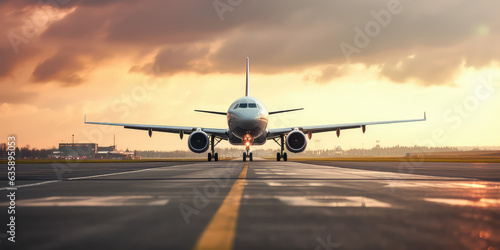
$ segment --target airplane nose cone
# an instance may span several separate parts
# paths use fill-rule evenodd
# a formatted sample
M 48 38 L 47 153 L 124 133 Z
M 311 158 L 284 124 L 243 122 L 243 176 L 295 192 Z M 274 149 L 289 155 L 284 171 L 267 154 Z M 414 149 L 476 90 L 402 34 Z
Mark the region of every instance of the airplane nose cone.
M 267 118 L 260 110 L 248 108 L 246 109 L 239 109 L 232 112 L 230 114 L 231 117 L 229 123 L 230 128 L 234 135 L 238 137 L 243 137 L 246 133 L 254 137 L 258 137 L 262 134 L 266 127 L 267 122 Z
M 246 120 L 242 120 L 240 124 L 240 127 L 244 129 L 249 129 L 249 130 L 254 128 L 258 126 L 259 122 L 259 120 L 253 119 L 244 119 Z
M 251 112 L 246 112 L 244 113 L 236 114 L 237 119 L 245 122 L 256 121 L 257 121 L 261 118 L 259 113 Z

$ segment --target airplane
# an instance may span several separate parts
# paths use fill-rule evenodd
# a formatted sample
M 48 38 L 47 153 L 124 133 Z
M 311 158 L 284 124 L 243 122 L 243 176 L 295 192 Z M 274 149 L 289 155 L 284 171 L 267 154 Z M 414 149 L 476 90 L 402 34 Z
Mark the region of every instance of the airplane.
M 228 128 L 208 128 L 193 126 L 169 126 L 116 123 L 94 122 L 88 122 L 85 114 L 84 123 L 87 124 L 122 126 L 127 129 L 146 130 L 151 138 L 153 131 L 157 132 L 178 133 L 182 141 L 184 134 L 189 135 L 188 142 L 188 146 L 191 151 L 195 153 L 204 153 L 210 148 L 207 159 L 210 160 L 218 161 L 218 154 L 215 150 L 215 146 L 223 140 L 227 140 L 231 145 L 245 146 L 246 148 L 243 154 L 243 161 L 253 161 L 253 154 L 250 150 L 250 146 L 257 145 L 263 145 L 269 140 L 274 140 L 281 148 L 276 157 L 276 161 L 287 161 L 287 153 L 284 152 L 285 146 L 289 152 L 296 153 L 302 152 L 306 149 L 307 143 L 307 138 L 311 139 L 313 133 L 331 132 L 335 131 L 339 138 L 341 130 L 359 128 L 365 133 L 367 125 L 385 124 L 409 122 L 426 121 L 426 116 L 425 111 L 423 119 L 385 121 L 327 125 L 305 126 L 294 126 L 279 128 L 267 128 L 269 116 L 282 113 L 303 110 L 303 108 L 299 108 L 284 110 L 280 110 L 268 112 L 264 104 L 256 98 L 250 96 L 249 73 L 249 59 L 247 56 L 246 61 L 246 83 L 245 96 L 238 99 L 231 104 L 227 112 L 223 112 L 203 110 L 194 110 L 197 112 L 201 112 L 218 115 L 223 115 L 227 117 Z

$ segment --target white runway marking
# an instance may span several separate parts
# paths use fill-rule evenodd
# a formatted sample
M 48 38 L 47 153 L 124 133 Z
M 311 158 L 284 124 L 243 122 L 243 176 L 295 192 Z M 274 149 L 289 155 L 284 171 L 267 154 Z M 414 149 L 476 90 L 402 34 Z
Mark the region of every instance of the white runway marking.
M 492 199 L 482 198 L 476 201 L 463 199 L 459 199 L 439 198 L 425 198 L 424 200 L 437 203 L 441 203 L 450 205 L 459 206 L 463 206 L 484 207 L 492 207 L 496 208 L 500 207 L 500 199 Z
M 323 184 L 319 183 L 291 183 L 269 182 L 265 182 L 270 186 L 278 186 L 283 187 L 296 186 L 300 187 L 305 186 L 313 186 L 315 187 L 324 186 Z
M 66 179 L 69 180 L 76 180 L 87 179 L 96 178 L 100 177 L 117 175 L 131 173 L 146 171 L 158 169 L 161 169 L 167 167 L 169 168 L 183 166 L 181 165 L 176 165 L 172 166 L 159 167 L 144 169 L 131 171 L 119 172 L 105 174 L 88 176 L 76 177 Z M 11 187 L 6 187 L 0 188 L 0 190 L 7 190 L 11 188 L 20 188 L 36 186 L 47 184 L 60 182 L 62 180 L 52 180 L 48 181 L 45 181 L 41 182 L 22 185 L 18 185 Z
M 334 196 L 322 197 L 310 196 L 305 191 L 303 195 L 293 194 L 287 194 L 279 193 L 287 187 L 339 187 L 353 187 L 353 181 L 366 181 L 367 185 L 380 185 L 385 188 L 422 189 L 433 189 L 437 188 L 444 189 L 485 190 L 498 189 L 496 183 L 487 182 L 464 178 L 436 176 L 423 175 L 403 172 L 399 173 L 359 169 L 342 168 L 333 166 L 325 166 L 302 163 L 298 164 L 284 163 L 277 164 L 273 163 L 265 163 L 253 170 L 259 179 L 254 182 L 260 182 L 276 189 L 277 194 L 273 195 L 245 195 L 244 199 L 275 199 L 289 206 L 322 207 L 376 207 L 395 208 L 392 204 L 379 201 L 370 197 L 358 196 Z M 442 199 L 437 197 L 435 198 L 427 198 L 426 201 L 451 205 L 462 206 L 467 206 L 488 207 L 493 208 L 500 207 L 500 199 L 483 199 L 477 200 L 455 199 Z M 266 180 L 270 178 L 276 178 L 272 180 Z M 352 182 L 339 182 L 341 181 L 350 181 Z
M 151 168 L 147 169 L 144 169 L 131 171 L 121 172 L 112 173 L 96 175 L 80 177 L 68 178 L 68 180 L 77 180 L 86 179 L 97 178 L 101 177 L 117 175 L 124 174 L 141 172 L 146 171 L 157 169 L 160 169 L 158 168 Z
M 21 188 L 35 186 L 46 184 L 60 182 L 60 180 L 50 180 L 52 181 L 47 181 L 35 183 L 22 185 L 17 185 L 12 187 L 8 187 L 0 188 L 0 190 L 6 190 L 10 188 Z
M 318 207 L 391 207 L 391 204 L 387 203 L 381 202 L 377 200 L 360 196 L 321 196 L 317 197 L 311 196 L 307 197 L 299 196 L 276 196 L 275 198 L 279 199 L 282 202 L 290 206 L 295 206 Z
M 157 198 L 153 196 L 51 196 L 53 197 L 48 197 L 32 199 L 28 199 L 16 201 L 16 206 L 33 207 L 98 207 L 121 206 L 162 206 L 168 203 L 169 199 Z M 6 202 L 2 206 L 8 205 Z

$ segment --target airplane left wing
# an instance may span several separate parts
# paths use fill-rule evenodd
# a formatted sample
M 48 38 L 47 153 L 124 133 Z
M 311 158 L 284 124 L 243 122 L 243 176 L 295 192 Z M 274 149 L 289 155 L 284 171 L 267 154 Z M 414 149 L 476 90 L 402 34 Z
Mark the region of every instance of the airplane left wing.
M 86 115 L 84 123 L 87 124 L 109 125 L 114 126 L 122 126 L 127 129 L 145 130 L 151 133 L 152 131 L 172 133 L 185 134 L 191 134 L 199 129 L 210 135 L 213 135 L 220 138 L 224 139 L 228 139 L 227 129 L 207 128 L 198 127 L 176 126 L 151 125 L 135 124 L 117 123 L 95 122 L 90 122 L 86 121 Z
M 222 115 L 227 115 L 227 112 L 210 111 L 205 110 L 193 110 L 196 112 L 200 112 L 213 114 Z
M 270 115 L 282 113 L 296 111 L 303 110 L 303 108 L 295 108 L 297 109 L 282 110 L 276 111 L 272 111 L 268 113 Z
M 267 139 L 272 139 L 288 133 L 295 129 L 297 129 L 307 134 L 326 132 L 333 131 L 337 131 L 338 136 L 341 130 L 357 128 L 361 128 L 364 132 L 367 125 L 387 124 L 396 123 L 413 122 L 422 121 L 426 121 L 426 115 L 424 111 L 424 119 L 400 120 L 387 121 L 369 122 L 355 123 L 345 124 L 323 125 L 307 126 L 303 126 L 283 128 L 271 129 L 268 130 Z

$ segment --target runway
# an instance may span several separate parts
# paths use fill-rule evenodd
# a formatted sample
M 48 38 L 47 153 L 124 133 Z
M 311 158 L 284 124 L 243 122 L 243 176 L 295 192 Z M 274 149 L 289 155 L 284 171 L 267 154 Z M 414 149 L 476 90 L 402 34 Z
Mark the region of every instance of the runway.
M 462 249 L 500 249 L 500 164 L 444 163 L 319 162 L 231 161 L 213 162 L 165 162 L 54 164 L 18 164 L 16 171 L 16 243 L 11 243 L 5 238 L 6 226 L 0 227 L 0 249 L 202 249 L 207 246 L 216 249 Z M 4 167 L 1 172 L 0 225 L 7 225 L 9 218 L 7 212 L 9 191 L 6 171 Z

